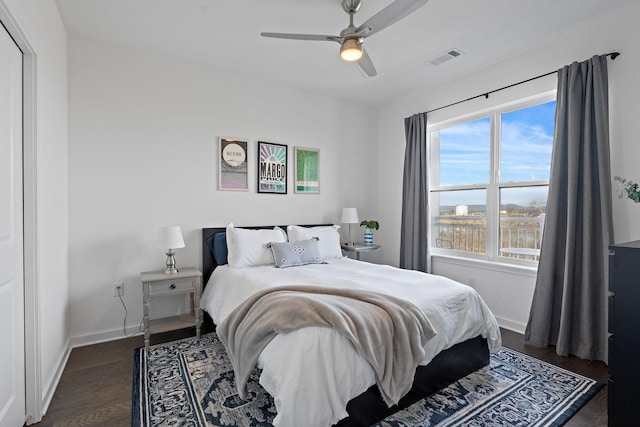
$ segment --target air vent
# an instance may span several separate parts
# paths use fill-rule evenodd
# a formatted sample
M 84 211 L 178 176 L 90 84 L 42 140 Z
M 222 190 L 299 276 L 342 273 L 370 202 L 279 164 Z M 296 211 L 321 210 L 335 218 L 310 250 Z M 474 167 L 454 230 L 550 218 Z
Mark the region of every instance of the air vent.
M 432 65 L 439 65 L 450 60 L 458 57 L 462 55 L 463 53 L 462 51 L 456 48 L 451 48 L 444 53 L 440 55 L 429 61 Z

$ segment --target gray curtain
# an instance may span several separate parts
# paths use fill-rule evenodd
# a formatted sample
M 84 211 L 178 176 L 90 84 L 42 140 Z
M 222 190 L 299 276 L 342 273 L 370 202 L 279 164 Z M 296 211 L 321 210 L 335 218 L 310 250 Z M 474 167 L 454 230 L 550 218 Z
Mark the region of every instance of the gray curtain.
M 428 226 L 427 152 L 426 138 L 427 134 L 427 113 L 419 113 L 405 119 L 405 129 L 406 143 L 403 182 L 403 194 L 401 227 L 400 266 L 402 268 L 427 272 Z
M 539 346 L 555 345 L 557 354 L 564 356 L 571 354 L 590 360 L 606 360 L 606 286 L 608 275 L 608 246 L 613 240 L 609 138 L 607 56 L 595 56 L 587 61 L 566 66 L 558 71 L 557 105 L 546 221 L 532 306 L 524 338 L 530 343 Z

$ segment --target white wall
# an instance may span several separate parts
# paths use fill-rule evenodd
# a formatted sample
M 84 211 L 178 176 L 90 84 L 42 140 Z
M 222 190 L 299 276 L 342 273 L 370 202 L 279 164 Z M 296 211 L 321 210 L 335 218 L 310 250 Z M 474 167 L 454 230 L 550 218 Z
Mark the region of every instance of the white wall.
M 378 183 L 380 198 L 378 206 L 379 217 L 383 223 L 397 226 L 382 228 L 379 234 L 386 247 L 384 262 L 398 264 L 402 177 L 405 141 L 403 119 L 413 114 L 435 108 L 555 70 L 574 61 L 582 61 L 594 55 L 616 50 L 623 54 L 614 61 L 609 61 L 611 149 L 613 174 L 624 176 L 635 181 L 640 181 L 640 173 L 637 166 L 640 150 L 636 128 L 639 100 L 637 78 L 640 67 L 640 46 L 636 42 L 640 37 L 640 2 L 629 2 L 580 26 L 569 29 L 561 38 L 544 42 L 519 56 L 506 60 L 472 76 L 429 88 L 419 88 L 414 93 L 394 100 L 378 111 L 378 140 L 380 167 L 392 172 L 380 177 Z M 527 322 L 536 276 L 527 270 L 514 272 L 507 269 L 487 270 L 487 265 L 480 268 L 475 264 L 452 262 L 437 258 L 433 259 L 433 272 L 456 278 L 464 282 L 475 276 L 475 285 L 503 326 L 522 332 Z M 555 89 L 556 77 L 552 76 L 491 95 L 487 101 L 483 98 L 429 114 L 429 122 L 434 123 L 506 103 L 516 99 Z M 623 242 L 640 238 L 639 205 L 614 198 L 614 218 L 615 242 Z M 459 62 L 453 61 L 440 66 L 449 67 L 464 66 L 464 57 Z
M 39 410 L 46 408 L 52 396 L 66 359 L 69 345 L 67 316 L 68 302 L 68 181 L 67 128 L 67 45 L 66 34 L 54 0 L 0 0 L 0 8 L 6 9 L 13 24 L 7 26 L 28 56 L 26 67 L 29 75 L 25 79 L 26 85 L 35 89 L 26 91 L 25 107 L 30 110 L 26 113 L 25 148 L 25 236 L 35 240 L 25 242 L 26 254 L 27 341 L 27 349 L 39 349 L 38 354 L 27 354 L 27 408 L 37 422 Z M 30 248 L 36 248 L 32 254 Z
M 70 37 L 69 50 L 70 182 L 70 332 L 75 345 L 122 336 L 123 309 L 118 299 L 112 297 L 112 282 L 125 281 L 125 301 L 129 310 L 128 333 L 137 330 L 142 317 L 142 291 L 138 273 L 161 268 L 165 258 L 163 250 L 155 247 L 157 228 L 163 225 L 182 225 L 186 248 L 177 250 L 177 265 L 201 267 L 200 228 L 224 225 L 232 221 L 238 226 L 297 223 L 339 223 L 341 207 L 356 206 L 363 216 L 373 211 L 377 200 L 375 187 L 368 185 L 368 162 L 376 162 L 372 154 L 365 154 L 375 136 L 373 111 L 347 102 L 334 100 L 210 70 L 153 54 L 83 38 Z M 293 146 L 320 148 L 320 195 L 293 194 L 291 183 L 293 168 L 289 172 L 289 195 L 257 194 L 255 182 L 256 140 L 288 144 L 290 166 Z M 225 192 L 217 190 L 217 140 L 220 135 L 250 140 L 250 192 Z M 173 300 L 152 307 L 152 317 L 182 309 Z

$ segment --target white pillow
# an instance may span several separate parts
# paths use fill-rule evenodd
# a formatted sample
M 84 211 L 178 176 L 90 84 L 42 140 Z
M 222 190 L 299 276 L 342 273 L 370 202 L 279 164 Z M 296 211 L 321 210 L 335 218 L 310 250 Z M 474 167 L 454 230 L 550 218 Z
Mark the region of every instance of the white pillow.
M 339 225 L 312 227 L 303 227 L 292 225 L 287 227 L 288 240 L 291 242 L 310 239 L 316 237 L 319 239 L 318 244 L 320 250 L 320 254 L 325 260 L 330 259 L 343 258 L 340 242 L 340 236 L 338 230 L 340 227 Z
M 237 228 L 231 222 L 226 229 L 226 236 L 228 251 L 228 263 L 231 268 L 241 268 L 262 265 L 275 264 L 271 250 L 267 245 L 272 242 L 287 242 L 286 233 L 280 228 L 258 230 Z

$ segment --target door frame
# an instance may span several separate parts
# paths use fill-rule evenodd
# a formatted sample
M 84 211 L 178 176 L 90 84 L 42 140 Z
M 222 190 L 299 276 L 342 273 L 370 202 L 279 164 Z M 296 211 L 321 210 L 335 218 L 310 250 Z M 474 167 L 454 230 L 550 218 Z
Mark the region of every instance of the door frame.
M 36 64 L 37 58 L 34 50 L 4 1 L 0 0 L 0 20 L 23 54 L 23 203 L 24 287 L 25 373 L 26 423 L 30 424 L 40 421 L 43 415 L 43 399 L 42 395 L 40 321 L 38 276 L 37 235 L 37 167 L 36 78 Z

